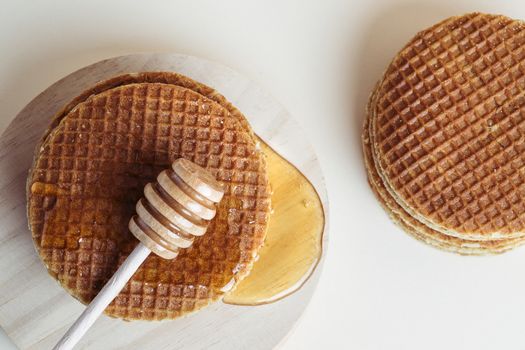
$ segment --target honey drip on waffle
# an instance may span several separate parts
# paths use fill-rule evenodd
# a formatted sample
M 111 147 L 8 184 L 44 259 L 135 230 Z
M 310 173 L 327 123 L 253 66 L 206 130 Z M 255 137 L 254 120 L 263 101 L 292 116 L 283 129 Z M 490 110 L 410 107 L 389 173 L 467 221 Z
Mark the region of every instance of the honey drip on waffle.
M 263 151 L 266 157 L 268 167 L 270 183 L 273 191 L 271 198 L 273 210 L 270 219 L 266 239 L 264 245 L 259 252 L 259 259 L 255 262 L 251 273 L 244 279 L 238 283 L 234 290 L 223 298 L 224 303 L 239 305 L 256 305 L 270 303 L 280 299 L 298 290 L 311 275 L 320 259 L 322 252 L 322 239 L 324 228 L 324 213 L 321 201 L 313 186 L 301 172 L 259 139 Z
M 321 201 L 313 186 L 301 172 L 267 145 L 259 139 L 262 150 L 266 157 L 271 187 L 273 192 L 271 197 L 272 205 L 272 210 L 265 242 L 259 253 L 259 258 L 255 263 L 250 274 L 236 285 L 233 291 L 227 292 L 234 285 L 233 281 L 223 288 L 226 293 L 223 302 L 238 305 L 257 305 L 271 303 L 295 292 L 306 282 L 315 269 L 322 253 L 322 238 L 324 230 L 324 213 Z M 55 195 L 59 190 L 56 186 L 43 183 L 34 183 L 31 192 Z

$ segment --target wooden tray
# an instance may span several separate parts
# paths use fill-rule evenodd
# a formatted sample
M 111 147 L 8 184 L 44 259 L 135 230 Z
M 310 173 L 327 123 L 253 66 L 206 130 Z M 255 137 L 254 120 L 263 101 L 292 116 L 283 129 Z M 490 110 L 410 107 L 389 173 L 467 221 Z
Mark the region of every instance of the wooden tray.
M 315 187 L 321 198 L 327 218 L 328 202 L 321 170 L 313 150 L 301 130 L 284 108 L 259 86 L 229 68 L 198 58 L 175 54 L 140 54 L 107 59 L 74 72 L 51 86 L 39 95 L 22 110 L 0 138 L 0 221 L 0 324 L 20 349 L 50 349 L 85 307 L 68 294 L 49 276 L 34 249 L 26 218 L 25 183 L 36 143 L 48 125 L 51 116 L 63 105 L 88 87 L 99 81 L 122 73 L 146 71 L 175 71 L 214 87 L 241 110 L 248 118 L 256 133 L 274 149 L 301 170 Z M 267 349 L 276 347 L 291 329 L 305 308 L 316 286 L 322 264 L 322 259 L 317 269 L 302 289 L 288 297 L 272 304 L 252 307 L 227 305 L 219 302 L 188 317 L 171 321 L 151 322 L 127 322 L 102 315 L 79 345 L 77 349 L 194 349 L 209 348 L 236 349 L 240 348 Z M 326 227 L 322 246 L 326 247 L 327 231 Z

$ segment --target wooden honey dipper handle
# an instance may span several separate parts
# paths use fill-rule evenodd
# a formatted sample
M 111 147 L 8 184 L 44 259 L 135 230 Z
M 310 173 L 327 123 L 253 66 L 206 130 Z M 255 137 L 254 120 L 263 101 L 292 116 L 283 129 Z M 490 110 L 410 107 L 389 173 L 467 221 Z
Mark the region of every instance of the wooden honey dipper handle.
M 172 259 L 176 257 L 180 249 L 188 248 L 193 242 L 194 236 L 200 236 L 205 233 L 210 220 L 215 216 L 216 206 L 220 201 L 224 193 L 222 186 L 208 171 L 185 159 L 180 158 L 173 163 L 171 169 L 164 170 L 157 176 L 157 182 L 147 184 L 144 190 L 145 197 L 138 201 L 136 207 L 137 215 L 133 216 L 129 223 L 129 230 L 140 242 L 85 310 L 56 345 L 54 350 L 68 350 L 73 348 L 105 309 L 118 294 L 138 268 L 151 252 L 167 259 Z

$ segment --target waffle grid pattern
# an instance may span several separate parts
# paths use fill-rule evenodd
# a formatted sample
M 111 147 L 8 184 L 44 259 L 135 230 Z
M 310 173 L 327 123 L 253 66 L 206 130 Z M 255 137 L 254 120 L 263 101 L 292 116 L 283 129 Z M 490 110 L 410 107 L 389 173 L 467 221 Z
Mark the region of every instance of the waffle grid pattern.
M 218 104 L 192 91 L 173 85 L 149 83 L 125 85 L 96 95 L 74 107 L 49 134 L 43 143 L 32 173 L 30 203 L 30 222 L 36 245 L 50 272 L 75 296 L 84 302 L 90 301 L 133 248 L 136 242 L 127 230 L 127 222 L 134 212 L 135 203 L 142 195 L 143 187 L 178 157 L 185 157 L 206 168 L 227 185 L 225 197 L 205 236 L 197 238 L 191 248 L 183 251 L 175 260 L 169 261 L 151 255 L 106 312 L 110 315 L 130 319 L 153 319 L 172 318 L 205 306 L 222 294 L 221 289 L 238 273 L 246 273 L 264 239 L 269 207 L 269 191 L 264 165 L 249 132 L 243 130 L 236 118 Z
M 525 242 L 525 238 L 515 238 L 495 240 L 467 240 L 447 235 L 432 229 L 417 220 L 404 210 L 389 193 L 377 171 L 376 163 L 374 159 L 371 144 L 370 122 L 371 116 L 371 110 L 375 103 L 375 90 L 367 107 L 367 115 L 365 119 L 363 130 L 363 148 L 365 165 L 370 186 L 380 203 L 394 223 L 398 225 L 407 233 L 418 240 L 440 249 L 464 255 L 474 255 L 497 254 L 502 253 L 518 246 Z
M 524 69 L 522 62 L 525 57 L 525 37 L 523 24 L 500 16 L 473 14 L 447 20 L 416 36 L 394 60 L 385 75 L 380 87 L 378 100 L 375 108 L 376 148 L 377 157 L 389 184 L 410 207 L 445 229 L 457 232 L 459 236 L 468 236 L 473 232 L 490 237 L 498 234 L 507 237 L 523 236 L 525 207 L 521 197 L 524 179 L 520 169 L 525 161 L 523 154 L 525 126 L 521 108 L 525 103 L 522 92 L 525 87 Z

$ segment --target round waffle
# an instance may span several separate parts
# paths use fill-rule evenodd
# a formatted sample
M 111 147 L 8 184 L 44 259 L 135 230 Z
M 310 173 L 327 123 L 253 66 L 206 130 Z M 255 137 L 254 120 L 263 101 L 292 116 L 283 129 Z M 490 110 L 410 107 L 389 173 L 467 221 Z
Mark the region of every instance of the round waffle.
M 480 255 L 501 253 L 509 250 L 525 242 L 524 238 L 515 238 L 496 240 L 467 240 L 447 235 L 426 226 L 413 217 L 399 205 L 386 189 L 377 171 L 372 153 L 370 138 L 370 128 L 369 123 L 371 114 L 367 114 L 364 125 L 363 134 L 363 145 L 365 165 L 367 172 L 369 184 L 380 203 L 393 221 L 413 237 L 425 243 L 440 249 L 464 255 Z M 367 111 L 369 112 L 371 106 L 369 103 Z
M 500 252 L 520 244 L 525 238 L 525 206 L 522 200 L 525 193 L 525 177 L 522 170 L 525 159 L 524 123 L 525 87 L 525 28 L 522 22 L 499 16 L 483 14 L 470 14 L 453 17 L 417 34 L 397 55 L 387 69 L 370 99 L 364 136 L 365 155 L 371 185 L 393 216 L 408 229 L 433 240 L 427 242 L 447 249 L 465 253 Z
M 135 246 L 136 241 L 128 231 L 127 224 L 146 183 L 150 182 L 175 159 L 184 157 L 206 168 L 225 185 L 225 195 L 205 235 L 197 238 L 189 249 L 182 251 L 175 260 L 166 260 L 151 254 L 120 294 L 106 310 L 108 315 L 128 319 L 158 319 L 173 318 L 199 309 L 218 299 L 248 273 L 264 240 L 270 208 L 270 193 L 264 159 L 255 142 L 253 133 L 243 115 L 213 89 L 174 73 L 142 73 L 124 75 L 101 83 L 76 98 L 55 116 L 37 151 L 28 181 L 28 217 L 35 245 L 49 272 L 74 296 L 83 302 L 89 302 Z

